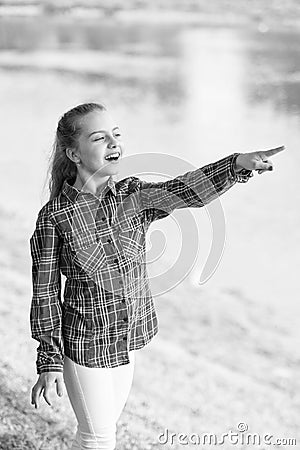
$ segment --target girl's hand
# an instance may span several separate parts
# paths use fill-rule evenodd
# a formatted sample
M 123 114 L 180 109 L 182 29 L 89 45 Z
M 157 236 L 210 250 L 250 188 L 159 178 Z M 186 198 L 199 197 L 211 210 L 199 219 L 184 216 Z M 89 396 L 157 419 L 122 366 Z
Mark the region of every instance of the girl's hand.
M 259 174 L 269 170 L 273 170 L 273 163 L 268 158 L 272 156 L 285 149 L 284 145 L 276 148 L 248 153 L 243 153 L 238 156 L 236 160 L 236 169 L 239 170 L 243 169 L 254 170 L 258 171 Z
M 46 402 L 51 406 L 51 400 L 50 402 L 49 392 L 52 385 L 56 382 L 56 389 L 57 395 L 61 397 L 63 394 L 63 374 L 60 372 L 45 372 L 40 374 L 38 380 L 32 389 L 31 404 L 35 405 L 35 408 L 38 408 L 39 404 L 39 398 L 43 390 L 43 396 Z

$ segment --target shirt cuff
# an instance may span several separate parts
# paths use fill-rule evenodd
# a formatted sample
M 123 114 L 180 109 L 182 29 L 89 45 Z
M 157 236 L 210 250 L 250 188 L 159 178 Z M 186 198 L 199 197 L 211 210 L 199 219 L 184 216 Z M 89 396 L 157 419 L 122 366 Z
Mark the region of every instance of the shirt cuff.
M 63 367 L 64 355 L 63 355 L 56 353 L 55 352 L 53 356 L 50 354 L 47 355 L 46 352 L 39 352 L 38 355 L 36 362 L 36 367 L 38 375 L 39 374 L 45 372 L 63 372 Z
M 41 366 L 37 368 L 37 374 L 40 374 L 46 372 L 58 372 L 63 373 L 63 366 L 61 365 L 51 365 L 53 366 L 48 365 L 46 366 Z

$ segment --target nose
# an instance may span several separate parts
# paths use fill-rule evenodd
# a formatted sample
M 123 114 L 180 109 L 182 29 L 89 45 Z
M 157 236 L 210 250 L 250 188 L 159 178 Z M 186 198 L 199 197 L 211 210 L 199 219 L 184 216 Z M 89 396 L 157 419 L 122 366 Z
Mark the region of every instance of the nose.
M 110 148 L 115 148 L 119 145 L 117 145 L 118 143 L 117 139 L 115 139 L 112 135 L 110 138 L 110 142 L 108 146 Z

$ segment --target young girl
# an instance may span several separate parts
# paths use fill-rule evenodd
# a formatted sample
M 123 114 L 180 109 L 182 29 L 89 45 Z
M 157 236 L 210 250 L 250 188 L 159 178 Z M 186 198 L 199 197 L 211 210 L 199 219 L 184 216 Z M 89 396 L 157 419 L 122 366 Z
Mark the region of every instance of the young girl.
M 116 424 L 126 403 L 132 383 L 136 350 L 145 347 L 158 332 L 158 322 L 146 270 L 145 257 L 145 234 L 153 221 L 166 217 L 176 208 L 201 207 L 225 192 L 237 182 L 247 182 L 255 170 L 262 173 L 273 168 L 268 157 L 280 151 L 285 147 L 249 153 L 234 153 L 217 161 L 164 182 L 147 182 L 132 175 L 117 182 L 114 178 L 124 151 L 120 129 L 103 104 L 87 103 L 79 105 L 65 113 L 58 123 L 51 167 L 50 198 L 38 213 L 35 229 L 30 239 L 33 292 L 30 314 L 32 337 L 38 341 L 36 366 L 39 377 L 32 390 L 31 402 L 37 409 L 42 392 L 46 402 L 51 405 L 49 393 L 54 382 L 58 396 L 63 395 L 63 381 L 78 423 L 72 449 L 116 449 Z M 61 299 L 61 273 L 66 277 L 63 303 Z

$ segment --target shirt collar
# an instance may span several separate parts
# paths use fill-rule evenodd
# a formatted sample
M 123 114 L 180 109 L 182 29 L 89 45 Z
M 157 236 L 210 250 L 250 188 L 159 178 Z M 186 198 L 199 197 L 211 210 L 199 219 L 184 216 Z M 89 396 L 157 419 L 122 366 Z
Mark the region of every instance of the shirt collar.
M 64 180 L 62 188 L 62 192 L 67 198 L 73 202 L 75 202 L 79 194 L 86 193 L 86 191 L 82 191 L 73 186 L 72 184 L 75 180 L 71 178 L 68 178 Z M 113 175 L 112 174 L 109 178 L 105 188 L 104 189 L 103 194 L 107 189 L 107 188 L 111 190 L 114 195 L 116 195 L 116 185 L 115 187 L 116 182 Z

